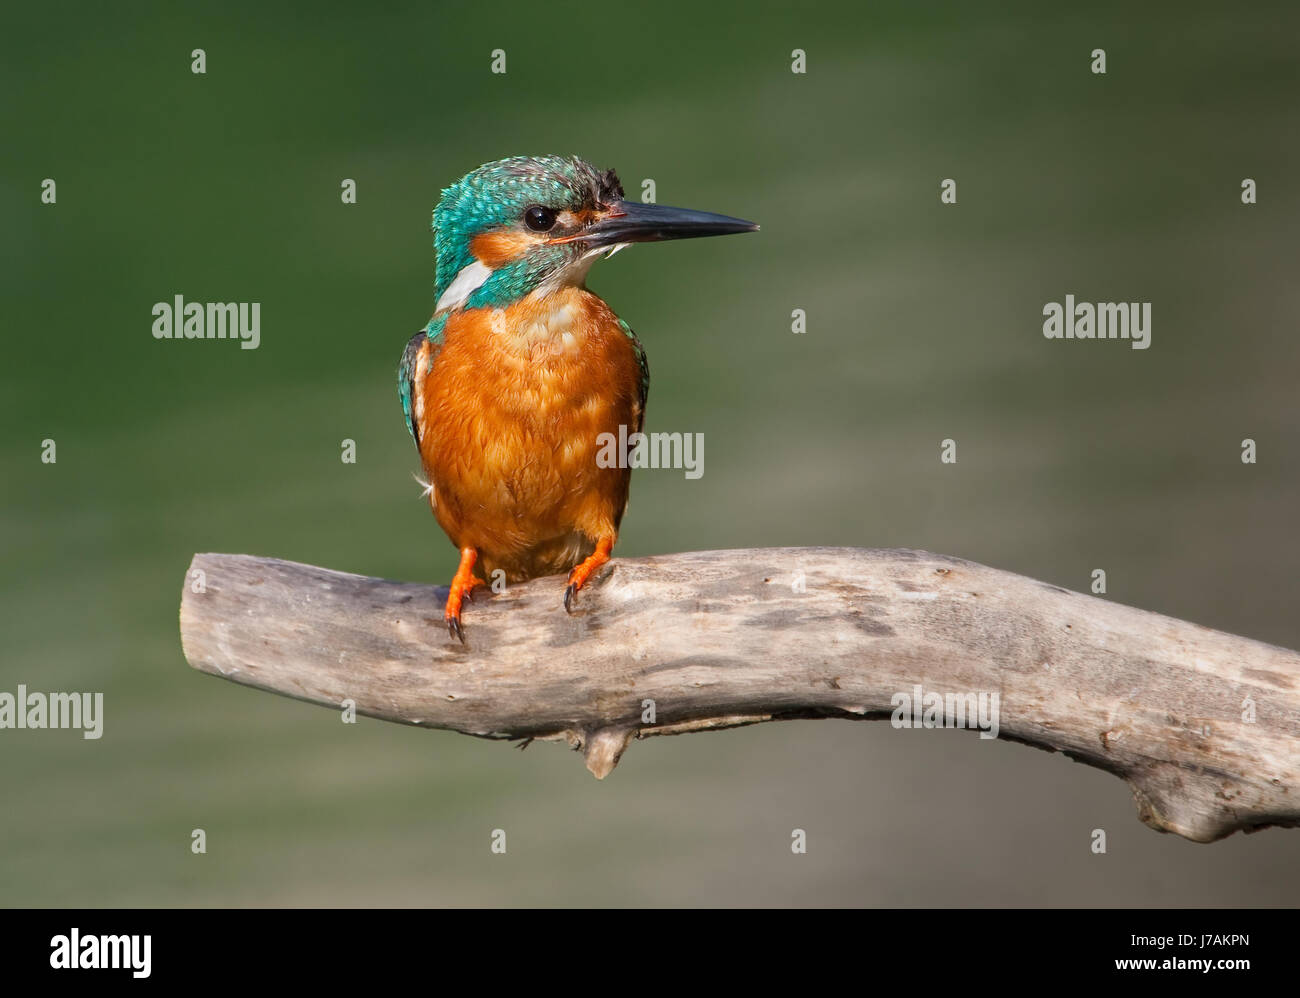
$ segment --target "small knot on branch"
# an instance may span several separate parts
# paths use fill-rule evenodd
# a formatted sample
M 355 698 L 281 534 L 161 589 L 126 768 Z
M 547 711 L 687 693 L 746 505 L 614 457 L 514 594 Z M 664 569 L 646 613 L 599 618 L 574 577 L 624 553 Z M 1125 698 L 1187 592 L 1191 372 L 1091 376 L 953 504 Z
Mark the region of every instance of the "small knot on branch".
M 598 779 L 603 779 L 614 769 L 630 742 L 634 734 L 634 729 L 610 727 L 595 730 L 584 737 L 584 754 L 586 767 Z

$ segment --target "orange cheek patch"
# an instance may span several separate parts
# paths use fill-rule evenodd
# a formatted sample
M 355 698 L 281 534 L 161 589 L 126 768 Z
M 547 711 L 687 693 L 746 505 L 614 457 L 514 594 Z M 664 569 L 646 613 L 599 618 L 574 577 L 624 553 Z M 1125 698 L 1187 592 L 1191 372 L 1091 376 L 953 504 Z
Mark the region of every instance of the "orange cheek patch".
M 471 253 L 488 268 L 494 270 L 517 259 L 530 249 L 537 242 L 533 238 L 522 233 L 505 231 L 484 233 L 473 238 L 470 243 Z

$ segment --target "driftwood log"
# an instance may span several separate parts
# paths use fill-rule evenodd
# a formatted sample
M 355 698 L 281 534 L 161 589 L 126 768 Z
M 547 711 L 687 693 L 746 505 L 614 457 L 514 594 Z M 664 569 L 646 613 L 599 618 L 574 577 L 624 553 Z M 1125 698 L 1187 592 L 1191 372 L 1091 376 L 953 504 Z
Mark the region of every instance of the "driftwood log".
M 465 609 L 466 646 L 450 638 L 440 615 L 447 588 L 369 578 L 275 559 L 217 554 L 196 555 L 186 580 L 180 614 L 183 653 L 194 668 L 251 686 L 339 709 L 351 700 L 361 715 L 492 738 L 568 740 L 598 778 L 609 774 L 632 738 L 800 718 L 888 718 L 896 714 L 897 695 L 924 691 L 999 695 L 998 736 L 1051 750 L 1127 779 L 1144 823 L 1202 843 L 1266 825 L 1300 825 L 1300 654 L 961 560 L 916 551 L 807 548 L 689 553 L 613 561 L 578 596 L 572 616 L 562 610 L 564 578 L 557 576 L 479 596 Z

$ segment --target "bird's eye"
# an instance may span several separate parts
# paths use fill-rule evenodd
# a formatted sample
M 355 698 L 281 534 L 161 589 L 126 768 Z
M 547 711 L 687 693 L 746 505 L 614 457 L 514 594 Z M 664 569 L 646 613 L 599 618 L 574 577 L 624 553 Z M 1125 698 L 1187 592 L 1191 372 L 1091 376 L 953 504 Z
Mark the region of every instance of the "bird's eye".
M 548 231 L 555 225 L 557 214 L 554 210 L 540 205 L 534 205 L 527 209 L 524 216 L 527 226 L 534 231 L 543 232 Z

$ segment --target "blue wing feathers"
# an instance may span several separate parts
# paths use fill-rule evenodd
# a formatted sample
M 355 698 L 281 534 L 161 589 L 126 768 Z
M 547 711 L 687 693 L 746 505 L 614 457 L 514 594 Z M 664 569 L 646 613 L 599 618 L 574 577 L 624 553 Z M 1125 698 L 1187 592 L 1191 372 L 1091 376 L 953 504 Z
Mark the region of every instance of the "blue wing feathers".
M 432 368 L 441 345 L 441 335 L 445 319 L 441 317 L 430 322 L 427 327 L 416 334 L 408 341 L 400 362 L 397 375 L 398 391 L 408 431 L 418 447 L 420 443 L 419 432 L 414 413 L 414 394 L 416 390 L 415 380 L 420 367 L 421 354 L 427 349 L 428 355 L 425 373 Z

